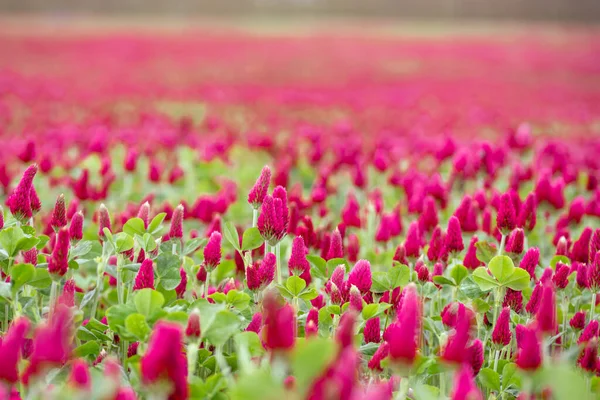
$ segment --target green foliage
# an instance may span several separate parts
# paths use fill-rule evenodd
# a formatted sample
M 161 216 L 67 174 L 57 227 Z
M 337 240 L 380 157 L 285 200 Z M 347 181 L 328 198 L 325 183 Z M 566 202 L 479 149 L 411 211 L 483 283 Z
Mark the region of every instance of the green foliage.
M 179 269 L 181 265 L 181 262 L 179 256 L 173 254 L 162 252 L 156 259 L 156 269 L 158 277 L 158 281 L 163 288 L 167 290 L 171 290 L 177 287 L 181 280 Z
M 472 275 L 474 280 L 483 292 L 499 287 L 507 287 L 519 291 L 528 287 L 530 278 L 528 272 L 520 268 L 514 267 L 513 261 L 508 256 L 496 256 L 489 262 L 489 269 L 484 267 L 480 267 L 475 270 Z
M 233 248 L 239 251 L 241 250 L 239 242 L 239 236 L 237 230 L 232 222 L 225 222 L 223 225 L 223 234 L 226 240 L 231 244 Z
M 314 378 L 322 374 L 327 367 L 333 360 L 337 350 L 336 344 L 328 339 L 322 338 L 316 338 L 311 340 L 301 341 L 296 345 L 292 354 L 291 363 L 292 370 L 299 388 L 307 390 Z
M 247 229 L 243 234 L 242 241 L 242 245 L 241 250 L 246 251 L 255 249 L 261 246 L 265 242 L 260 234 L 257 227 L 253 227 Z

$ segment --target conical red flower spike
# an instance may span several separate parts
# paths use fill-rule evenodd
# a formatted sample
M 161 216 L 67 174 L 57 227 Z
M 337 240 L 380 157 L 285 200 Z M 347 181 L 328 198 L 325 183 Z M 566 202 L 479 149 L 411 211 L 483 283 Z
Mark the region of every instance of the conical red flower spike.
M 467 364 L 463 364 L 456 373 L 451 397 L 452 400 L 483 400 L 484 398 L 481 392 L 475 382 L 473 376 L 471 369 Z
M 148 384 L 157 383 L 164 380 L 170 389 L 169 398 L 174 399 L 188 399 L 187 370 L 186 356 L 182 353 L 183 341 L 182 328 L 177 324 L 169 322 L 159 321 L 155 326 L 150 338 L 147 349 L 140 363 L 142 379 L 143 383 Z
M 502 309 L 502 310 L 496 322 L 492 335 L 492 342 L 499 345 L 505 346 L 509 344 L 511 340 L 512 336 L 510 329 L 510 308 L 506 307 Z
M 111 232 L 111 223 L 110 216 L 108 210 L 104 204 L 101 204 L 98 211 L 98 227 L 99 225 L 98 235 L 102 241 L 105 239 L 104 228 L 107 228 Z
M 55 244 L 48 262 L 48 273 L 58 276 L 64 276 L 68 269 L 68 257 L 70 245 L 69 230 L 66 227 L 59 230 L 56 237 L 56 242 Z
M 33 180 L 37 172 L 38 168 L 36 164 L 33 164 L 26 169 L 20 181 L 17 186 L 9 197 L 7 201 L 11 212 L 14 217 L 24 223 L 28 221 L 33 215 L 31 196 L 31 190 L 33 187 Z
M 262 204 L 264 199 L 267 194 L 270 183 L 271 177 L 271 171 L 269 167 L 264 166 L 259 177 L 249 193 L 248 198 L 248 203 L 255 209 L 259 209 Z
M 370 263 L 366 260 L 359 260 L 352 269 L 349 274 L 348 279 L 348 284 L 356 286 L 360 291 L 364 293 L 370 291 L 372 284 L 372 278 L 371 267 Z
M 541 342 L 535 328 L 530 328 L 519 324 L 516 328 L 517 347 L 518 349 L 515 364 L 521 369 L 527 371 L 533 371 L 538 369 L 542 362 L 542 353 Z
M 221 262 L 221 243 L 222 237 L 219 232 L 213 232 L 210 237 L 206 246 L 203 251 L 204 259 L 204 265 L 207 270 L 210 271 L 214 270 Z
M 80 210 L 79 212 L 75 213 L 72 218 L 70 223 L 69 230 L 69 235 L 72 240 L 81 240 L 83 237 L 83 224 L 84 218 L 83 214 Z
M 12 323 L 8 329 L 8 331 L 0 342 L 0 359 L 3 361 L 0 364 L 0 380 L 12 384 L 18 382 L 19 374 L 19 361 L 21 357 L 21 349 L 24 343 L 26 335 L 30 325 L 29 320 L 25 318 L 19 318 Z
M 62 193 L 57 199 L 52 215 L 51 219 L 50 224 L 55 231 L 57 231 L 61 228 L 67 225 L 66 209 L 64 196 Z
M 511 197 L 509 193 L 504 193 L 500 198 L 500 200 L 496 222 L 498 228 L 505 236 L 516 227 L 516 215 L 514 206 Z
M 473 270 L 480 266 L 485 264 L 479 260 L 476 255 L 477 251 L 476 244 L 478 240 L 477 236 L 472 236 L 471 240 L 463 261 L 463 265 L 469 269 Z
M 463 241 L 462 232 L 459 220 L 453 215 L 448 222 L 448 228 L 445 240 L 445 247 L 449 253 L 459 253 L 464 249 L 464 245 Z
M 137 274 L 135 278 L 133 287 L 133 291 L 140 290 L 146 288 L 154 289 L 154 272 L 153 261 L 150 259 L 145 259 L 141 264 Z
M 390 358 L 393 362 L 400 362 L 407 365 L 412 365 L 417 355 L 417 340 L 420 330 L 420 306 L 415 284 L 410 284 L 404 289 L 404 293 L 401 309 L 398 314 L 397 320 L 389 326 L 384 335 L 385 341 L 389 344 Z
M 179 204 L 175 209 L 171 218 L 170 228 L 169 233 L 169 239 L 175 239 L 182 240 L 183 236 L 183 227 L 184 209 L 183 205 Z

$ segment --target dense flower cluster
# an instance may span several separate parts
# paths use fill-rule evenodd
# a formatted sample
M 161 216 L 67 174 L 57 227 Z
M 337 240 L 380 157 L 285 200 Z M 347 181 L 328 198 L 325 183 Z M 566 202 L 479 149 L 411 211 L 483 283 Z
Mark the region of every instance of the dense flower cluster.
M 590 398 L 599 396 L 600 197 L 597 123 L 600 101 L 594 90 L 600 46 L 586 36 L 570 35 L 550 46 L 541 39 L 505 42 L 462 38 L 447 42 L 368 39 L 211 36 L 204 38 L 133 38 L 121 36 L 67 40 L 5 37 L 0 27 L 2 42 L 14 57 L 0 60 L 0 180 L 5 196 L 0 221 L 0 398 L 201 399 L 427 399 L 431 398 L 476 399 Z M 169 63 L 176 73 L 162 74 L 156 50 L 169 52 Z M 54 62 L 29 65 L 32 50 Z M 206 105 L 200 113 L 180 103 L 199 99 Z

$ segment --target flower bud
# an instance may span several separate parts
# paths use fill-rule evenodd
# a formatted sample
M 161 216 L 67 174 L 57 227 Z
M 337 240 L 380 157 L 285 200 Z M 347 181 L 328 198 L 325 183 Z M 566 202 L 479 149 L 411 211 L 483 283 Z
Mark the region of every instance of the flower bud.
M 222 237 L 219 232 L 213 232 L 210 237 L 206 246 L 203 251 L 205 268 L 209 271 L 213 270 L 220 264 L 221 258 L 221 243 Z
M 72 240 L 81 240 L 83 237 L 83 224 L 84 218 L 83 214 L 80 210 L 72 216 L 69 228 L 69 235 Z
M 99 227 L 98 234 L 101 240 L 105 240 L 104 228 L 107 228 L 112 234 L 111 227 L 111 223 L 110 216 L 108 210 L 104 204 L 101 204 L 98 211 L 98 221 Z
M 65 228 L 61 228 L 58 232 L 56 238 L 56 242 L 48 262 L 48 272 L 53 275 L 61 276 L 61 277 L 65 275 L 68 269 L 68 256 L 70 245 L 69 231 Z
M 57 199 L 52 215 L 51 219 L 50 224 L 55 231 L 67 225 L 66 210 L 65 202 L 63 193 Z
M 453 215 L 448 222 L 448 228 L 445 240 L 445 244 L 448 252 L 453 253 L 457 253 L 461 252 L 464 248 L 461 227 L 459 220 Z
M 170 228 L 169 233 L 169 239 L 177 239 L 182 240 L 183 236 L 183 227 L 184 207 L 180 203 L 175 209 L 171 218 Z
M 264 166 L 259 177 L 249 193 L 248 198 L 248 202 L 255 210 L 259 208 L 263 202 L 264 199 L 267 194 L 270 183 L 271 177 L 271 171 L 268 166 Z
M 71 371 L 68 380 L 69 384 L 76 389 L 84 391 L 89 391 L 91 388 L 91 377 L 88 365 L 84 360 L 78 359 L 72 362 Z
M 139 290 L 147 288 L 154 289 L 154 272 L 153 261 L 150 259 L 145 259 L 141 264 L 134 281 L 133 291 Z
M 200 316 L 199 311 L 195 310 L 190 313 L 185 333 L 188 338 L 193 339 L 191 340 L 200 338 L 201 334 L 200 321 Z

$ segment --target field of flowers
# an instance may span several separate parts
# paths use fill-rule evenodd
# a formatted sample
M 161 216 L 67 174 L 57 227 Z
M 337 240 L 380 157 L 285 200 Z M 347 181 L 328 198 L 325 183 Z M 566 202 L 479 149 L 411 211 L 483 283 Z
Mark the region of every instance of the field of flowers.
M 600 396 L 599 322 L 600 251 L 600 32 L 580 30 L 545 33 L 532 29 L 489 35 L 404 36 L 323 31 L 314 35 L 211 30 L 182 32 L 96 32 L 80 35 L 0 30 L 0 179 L 3 209 L 0 221 L 0 399 L 349 399 L 594 399 Z

